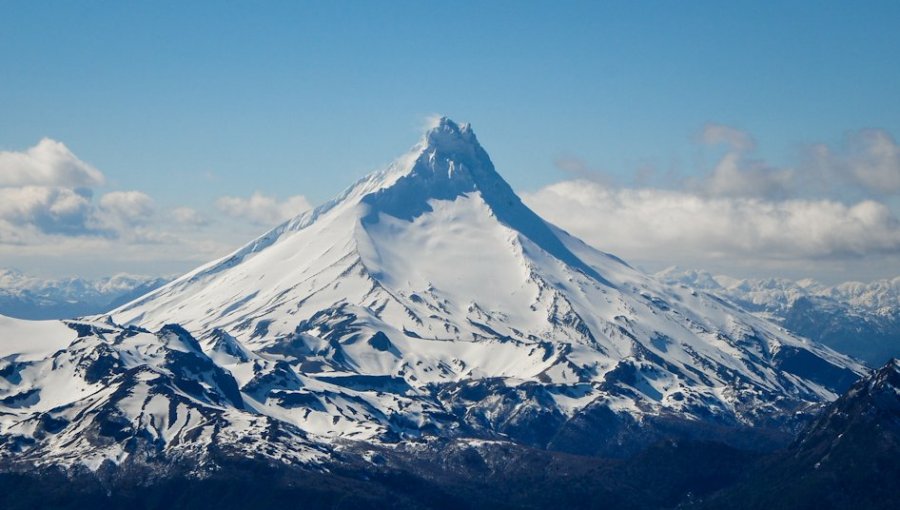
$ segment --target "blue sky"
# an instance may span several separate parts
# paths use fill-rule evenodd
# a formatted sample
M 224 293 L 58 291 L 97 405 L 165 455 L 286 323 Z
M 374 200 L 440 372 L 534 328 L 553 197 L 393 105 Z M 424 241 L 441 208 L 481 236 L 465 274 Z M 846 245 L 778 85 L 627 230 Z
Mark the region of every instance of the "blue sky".
M 811 145 L 823 144 L 839 152 L 853 133 L 872 128 L 893 137 L 900 133 L 900 2 L 402 2 L 0 2 L 0 151 L 22 152 L 49 136 L 106 176 L 93 193 L 137 190 L 151 197 L 156 211 L 186 206 L 212 218 L 222 196 L 242 197 L 256 191 L 280 201 L 301 194 L 311 203 L 322 202 L 360 176 L 390 161 L 414 143 L 428 114 L 441 113 L 472 124 L 503 175 L 519 191 L 536 194 L 553 183 L 581 176 L 619 187 L 671 187 L 708 174 L 728 148 L 697 142 L 711 123 L 749 134 L 755 142 L 745 156 L 777 168 L 801 166 Z M 136 270 L 185 270 L 191 261 L 137 264 Z M 847 196 L 833 190 L 820 197 L 851 202 L 868 198 L 866 191 Z M 0 261 L 22 266 L 27 257 L 10 249 L 0 252 Z M 895 193 L 875 198 L 896 212 Z

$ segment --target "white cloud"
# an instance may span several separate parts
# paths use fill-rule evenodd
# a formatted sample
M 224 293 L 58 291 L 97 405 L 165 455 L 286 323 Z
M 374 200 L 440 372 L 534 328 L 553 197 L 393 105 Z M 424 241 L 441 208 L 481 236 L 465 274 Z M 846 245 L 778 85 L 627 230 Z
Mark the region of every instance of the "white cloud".
M 79 234 L 86 231 L 92 210 L 90 195 L 86 192 L 57 187 L 23 186 L 25 187 L 0 187 L 0 220 L 6 224 L 4 235 L 0 237 L 0 243 L 15 238 L 20 242 L 38 232 L 53 234 Z M 14 233 L 17 227 L 23 228 L 26 232 Z
M 105 179 L 100 171 L 80 160 L 62 143 L 45 138 L 36 145 L 22 152 L 0 152 L 0 243 L 48 245 L 58 248 L 60 236 L 90 236 L 112 238 L 121 237 L 138 238 L 135 226 L 146 224 L 154 212 L 153 200 L 144 193 L 136 191 L 115 191 L 104 194 L 97 201 L 93 200 L 93 188 L 104 183 Z M 143 238 L 155 237 L 151 232 L 145 230 Z
M 876 129 L 867 129 L 846 134 L 843 146 L 835 148 L 820 144 L 810 147 L 810 169 L 820 181 L 825 181 L 843 186 L 854 185 L 869 193 L 879 196 L 900 195 L 900 147 L 888 132 Z
M 772 167 L 759 160 L 748 159 L 741 152 L 729 152 L 717 163 L 712 171 L 701 183 L 701 189 L 712 195 L 723 196 L 738 196 L 779 197 L 789 195 L 794 185 L 794 172 L 789 169 L 781 169 Z
M 756 142 L 750 134 L 741 130 L 721 124 L 707 124 L 697 136 L 697 140 L 704 145 L 725 145 L 729 148 L 705 176 L 686 180 L 688 187 L 712 196 L 784 198 L 795 190 L 795 174 L 793 170 L 774 167 L 761 160 L 749 157 L 756 147 Z
M 273 225 L 290 218 L 310 208 L 310 204 L 304 196 L 300 195 L 293 196 L 281 201 L 274 197 L 267 196 L 257 191 L 248 198 L 241 197 L 225 196 L 217 200 L 216 205 L 219 210 L 231 217 L 245 220 L 258 225 Z
M 707 124 L 695 137 L 701 145 L 724 145 L 726 149 L 706 172 L 682 178 L 680 182 L 684 189 L 711 196 L 738 197 L 755 197 L 774 200 L 803 197 L 807 198 L 816 197 L 845 201 L 857 201 L 872 197 L 900 196 L 900 146 L 887 131 L 876 129 L 866 129 L 848 133 L 840 145 L 815 144 L 804 147 L 805 158 L 792 168 L 780 167 L 754 157 L 757 145 L 753 137 L 747 132 L 721 124 Z M 603 182 L 583 172 L 568 170 L 573 178 L 591 177 L 590 180 Z
M 107 236 L 120 239 L 124 242 L 147 243 L 154 243 L 167 242 L 167 234 L 159 229 L 162 225 L 155 224 L 151 225 L 151 221 L 155 219 L 155 205 L 150 196 L 138 191 L 117 191 L 104 194 L 99 199 L 97 205 L 93 208 L 90 225 L 95 230 L 103 233 Z
M 867 130 L 849 134 L 841 145 L 819 145 L 808 148 L 809 159 L 786 169 L 754 157 L 756 145 L 752 135 L 726 125 L 708 124 L 696 137 L 702 144 L 721 145 L 712 164 L 693 173 L 698 177 L 675 176 L 667 181 L 673 190 L 639 184 L 631 188 L 618 188 L 603 180 L 603 174 L 572 157 L 556 161 L 570 179 L 522 196 L 539 214 L 596 246 L 641 264 L 679 265 L 726 271 L 741 264 L 759 277 L 775 274 L 783 267 L 818 269 L 829 264 L 852 269 L 840 279 L 863 278 L 867 267 L 885 266 L 887 272 L 900 267 L 900 223 L 887 198 L 900 196 L 900 147 L 885 131 Z M 311 207 L 302 194 L 282 200 L 257 192 L 245 197 L 223 196 L 214 207 L 236 221 L 215 221 L 215 215 L 187 207 L 164 208 L 140 191 L 99 192 L 104 174 L 75 157 L 63 144 L 46 139 L 24 152 L 0 152 L 0 253 L 4 259 L 65 266 L 79 262 L 83 268 L 116 260 L 119 270 L 143 271 L 159 267 L 170 273 L 219 256 L 259 233 L 259 225 L 272 226 Z
M 616 189 L 585 181 L 564 181 L 523 196 L 524 200 L 544 217 L 601 249 L 635 260 L 645 261 L 652 260 L 704 267 L 704 262 L 730 260 L 746 263 L 756 261 L 810 261 L 826 259 L 851 259 L 880 254 L 900 254 L 900 223 L 885 204 L 868 199 L 849 206 L 833 200 L 774 200 L 740 197 L 712 197 L 689 192 L 652 189 Z
M 209 219 L 193 208 L 187 207 L 178 207 L 170 210 L 170 215 L 175 222 L 183 225 L 198 226 L 204 226 L 209 224 Z
M 11 151 L 0 152 L 0 186 L 58 186 L 71 188 L 99 186 L 105 182 L 101 172 L 78 158 L 62 143 L 45 137 L 36 145 L 23 152 Z
M 142 192 L 136 191 L 118 191 L 104 194 L 99 201 L 99 207 L 102 216 L 113 218 L 116 223 L 127 224 L 138 224 L 145 223 L 154 214 L 154 202 L 149 196 Z

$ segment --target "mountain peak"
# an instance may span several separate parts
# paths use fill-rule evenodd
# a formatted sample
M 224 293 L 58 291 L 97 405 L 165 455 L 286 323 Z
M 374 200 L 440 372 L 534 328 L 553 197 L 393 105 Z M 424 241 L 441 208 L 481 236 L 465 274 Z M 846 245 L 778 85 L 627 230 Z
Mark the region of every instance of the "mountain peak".
M 410 175 L 441 181 L 452 180 L 457 192 L 473 191 L 485 185 L 509 187 L 497 173 L 487 153 L 480 144 L 469 123 L 459 124 L 445 116 L 436 119 L 427 130 L 418 149 L 418 156 L 410 169 Z M 446 187 L 448 182 L 440 182 L 441 187 Z
M 900 359 L 896 358 L 892 358 L 883 366 L 875 372 L 872 378 L 874 380 L 874 384 L 887 385 L 896 389 L 897 393 L 900 394 Z
M 398 178 L 388 180 L 389 184 L 364 196 L 362 201 L 372 207 L 372 213 L 383 212 L 402 219 L 411 219 L 430 209 L 429 200 L 452 200 L 461 195 L 473 192 L 481 192 L 487 202 L 498 196 L 505 202 L 519 201 L 512 189 L 496 171 L 486 151 L 482 148 L 469 124 L 459 124 L 446 117 L 438 117 L 427 130 L 420 143 L 414 148 L 410 158 L 402 166 Z
M 426 132 L 424 138 L 424 144 L 426 149 L 442 150 L 453 149 L 472 148 L 476 146 L 480 148 L 480 146 L 470 124 L 466 123 L 460 125 L 444 115 L 431 122 Z

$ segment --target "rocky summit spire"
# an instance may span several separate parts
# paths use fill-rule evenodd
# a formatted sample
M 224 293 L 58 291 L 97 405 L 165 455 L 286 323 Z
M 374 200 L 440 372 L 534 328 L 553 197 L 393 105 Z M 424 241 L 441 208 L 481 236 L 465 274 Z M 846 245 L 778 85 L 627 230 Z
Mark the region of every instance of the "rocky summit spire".
M 473 155 L 477 152 L 484 152 L 476 136 L 474 131 L 469 123 L 458 123 L 447 117 L 440 117 L 440 119 L 426 130 L 423 137 L 426 149 L 435 150 L 462 155 L 466 154 Z
M 416 156 L 409 167 L 404 169 L 404 175 L 392 183 L 363 198 L 363 202 L 370 205 L 373 213 L 385 213 L 403 219 L 411 219 L 431 209 L 427 202 L 433 200 L 452 200 L 460 195 L 480 191 L 487 202 L 489 197 L 505 203 L 520 202 L 512 189 L 496 171 L 487 153 L 478 142 L 474 132 L 468 124 L 460 125 L 446 117 L 441 117 L 424 135 L 422 141 L 414 149 Z M 366 218 L 370 221 L 376 218 Z
M 434 190 L 440 195 L 445 194 L 448 188 L 454 192 L 464 192 L 478 190 L 501 192 L 506 195 L 514 195 L 512 189 L 497 172 L 488 154 L 480 144 L 470 124 L 458 124 L 446 117 L 441 117 L 424 135 L 419 155 L 409 172 L 411 176 L 432 180 L 433 184 L 445 190 Z

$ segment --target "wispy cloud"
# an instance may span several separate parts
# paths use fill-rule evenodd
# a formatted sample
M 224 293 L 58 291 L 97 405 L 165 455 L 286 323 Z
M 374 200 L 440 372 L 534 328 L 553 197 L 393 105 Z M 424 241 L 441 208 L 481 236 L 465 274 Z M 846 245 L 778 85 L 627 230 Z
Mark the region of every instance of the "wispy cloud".
M 863 192 L 878 196 L 893 196 L 900 195 L 900 147 L 890 133 L 877 129 L 867 129 L 848 133 L 844 138 L 843 143 L 836 147 L 825 144 L 817 144 L 808 148 L 806 165 L 811 176 L 822 186 L 854 186 Z
M 282 200 L 269 196 L 257 191 L 248 197 L 225 196 L 218 199 L 216 205 L 219 210 L 230 217 L 242 219 L 258 225 L 272 225 L 283 221 L 311 208 L 309 201 L 303 195 L 295 195 Z
M 190 207 L 177 207 L 170 211 L 171 216 L 174 221 L 179 224 L 200 227 L 205 226 L 210 224 L 211 220 L 207 217 L 195 209 Z
M 753 137 L 747 132 L 734 127 L 715 123 L 707 123 L 696 136 L 696 140 L 700 143 L 707 145 L 714 145 L 723 144 L 728 146 L 731 150 L 745 152 L 755 149 L 756 143 Z
M 733 127 L 720 124 L 707 124 L 698 134 L 696 138 L 702 145 L 724 145 L 727 149 L 710 171 L 698 178 L 688 178 L 683 181 L 688 187 L 711 196 L 784 198 L 792 194 L 795 186 L 795 171 L 791 169 L 779 168 L 752 156 L 756 146 L 754 138 L 748 133 Z

